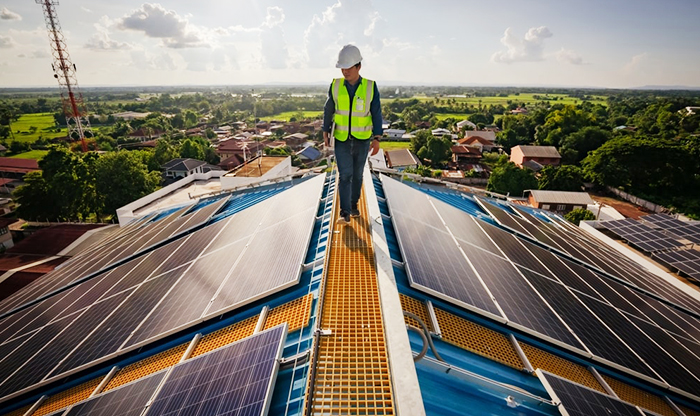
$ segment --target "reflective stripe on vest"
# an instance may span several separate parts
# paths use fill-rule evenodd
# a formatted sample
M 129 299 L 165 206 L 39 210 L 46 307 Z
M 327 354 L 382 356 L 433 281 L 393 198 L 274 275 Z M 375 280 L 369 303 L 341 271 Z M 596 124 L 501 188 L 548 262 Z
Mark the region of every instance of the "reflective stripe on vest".
M 373 125 L 370 110 L 370 105 L 373 98 L 374 86 L 374 81 L 362 78 L 351 103 L 348 91 L 344 82 L 344 78 L 339 78 L 333 80 L 332 95 L 335 106 L 334 122 L 335 126 L 333 136 L 340 141 L 344 141 L 348 139 L 349 134 L 358 139 L 366 140 L 372 136 Z

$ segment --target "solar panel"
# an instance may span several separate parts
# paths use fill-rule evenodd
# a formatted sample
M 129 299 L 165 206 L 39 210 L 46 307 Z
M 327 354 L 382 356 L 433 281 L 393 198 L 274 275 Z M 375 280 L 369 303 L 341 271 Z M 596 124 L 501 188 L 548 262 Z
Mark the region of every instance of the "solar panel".
M 627 219 L 626 220 L 610 221 L 604 221 L 601 224 L 621 238 L 649 253 L 661 250 L 680 247 L 685 245 L 678 241 L 679 237 L 673 234 L 667 235 L 641 222 Z
M 652 227 L 668 231 L 673 234 L 690 241 L 696 244 L 700 244 L 700 221 L 682 221 L 665 214 L 653 214 L 639 218 L 642 222 L 647 223 Z
M 194 415 L 266 415 L 271 398 L 271 388 L 274 383 L 286 336 L 287 329 L 286 324 L 260 333 L 201 356 L 186 361 L 175 366 L 147 411 L 146 416 Z
M 643 414 L 637 407 L 628 403 L 575 383 L 538 369 L 536 373 L 545 388 L 552 398 L 558 405 L 560 413 L 564 416 L 591 416 L 595 415 L 616 416 L 639 416 Z
M 501 225 L 531 238 L 534 237 L 514 219 L 512 215 L 496 204 L 479 197 L 474 197 L 486 211 Z
M 129 351 L 149 340 L 165 337 L 185 327 L 254 301 L 298 282 L 314 224 L 317 207 L 324 183 L 324 176 L 320 175 L 275 196 L 264 212 L 268 219 L 261 223 L 267 227 L 249 235 L 238 235 L 238 241 L 232 240 L 237 233 L 227 233 L 223 238 L 221 231 L 226 228 L 226 224 L 202 228 L 186 237 L 187 247 L 180 245 L 184 239 L 165 246 L 100 276 L 85 281 L 66 292 L 47 298 L 35 308 L 50 309 L 44 312 L 21 311 L 1 322 L 0 330 L 11 331 L 13 318 L 23 318 L 36 323 L 31 325 L 39 328 L 22 340 L 22 348 L 16 348 L 16 343 L 8 344 L 0 373 L 0 397 L 16 394 L 41 381 L 55 380 L 97 361 Z M 208 255 L 197 257 L 213 241 L 222 248 Z M 65 295 L 67 302 L 59 301 L 52 307 L 50 303 Z M 116 295 L 106 300 L 97 300 L 118 291 Z M 213 299 L 218 302 L 209 314 Z M 32 313 L 40 315 L 41 319 L 33 318 Z M 177 256 L 181 261 L 168 261 Z M 284 256 L 270 255 L 283 252 Z M 286 213 L 281 207 L 291 209 Z M 234 216 L 221 221 L 233 220 Z M 169 267 L 177 268 L 162 272 Z
M 686 274 L 687 276 L 696 280 L 700 280 L 700 251 L 693 249 L 686 250 L 680 250 L 663 252 L 653 253 L 652 258 L 680 271 Z
M 140 416 L 167 372 L 161 371 L 120 387 L 99 395 L 77 404 L 62 415 L 66 416 Z

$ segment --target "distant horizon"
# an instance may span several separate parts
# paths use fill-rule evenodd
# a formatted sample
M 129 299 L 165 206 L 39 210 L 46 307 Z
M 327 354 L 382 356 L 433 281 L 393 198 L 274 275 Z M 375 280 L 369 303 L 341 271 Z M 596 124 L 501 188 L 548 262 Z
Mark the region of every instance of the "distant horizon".
M 599 90 L 662 91 L 700 91 L 700 86 L 672 85 L 647 85 L 635 87 L 607 87 L 560 85 L 550 85 L 484 84 L 459 84 L 419 83 L 391 81 L 384 82 L 377 80 L 379 87 L 409 87 L 442 88 L 482 88 L 555 89 Z M 253 87 L 257 86 L 266 87 L 325 87 L 330 83 L 323 81 L 316 82 L 301 82 L 297 83 L 283 82 L 246 83 L 236 84 L 112 84 L 78 85 L 81 90 L 97 88 L 204 88 L 231 87 Z M 59 86 L 39 85 L 27 85 L 23 86 L 0 86 L 0 90 L 29 90 L 33 89 L 42 90 L 46 89 L 59 91 Z
M 361 75 L 378 81 L 379 86 L 515 86 L 550 88 L 619 89 L 700 89 L 700 53 L 696 45 L 700 35 L 700 0 L 633 0 L 573 2 L 504 0 L 497 5 L 481 0 L 449 0 L 437 2 L 350 0 L 260 0 L 244 2 L 161 0 L 155 2 L 94 0 L 61 2 L 55 9 L 70 60 L 77 68 L 77 82 L 85 88 L 104 86 L 259 85 L 281 84 L 302 85 L 327 84 L 341 73 L 335 66 L 339 49 L 346 44 L 356 44 L 363 54 Z M 0 87 L 38 88 L 55 85 L 52 50 L 41 5 L 32 2 L 9 0 L 0 6 Z

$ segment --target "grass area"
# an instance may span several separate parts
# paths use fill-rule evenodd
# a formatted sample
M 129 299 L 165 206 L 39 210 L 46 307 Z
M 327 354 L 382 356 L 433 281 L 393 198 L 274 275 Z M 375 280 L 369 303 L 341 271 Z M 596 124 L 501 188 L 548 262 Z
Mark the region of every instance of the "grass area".
M 266 117 L 262 117 L 261 120 L 267 120 L 265 121 L 276 120 L 280 120 L 289 121 L 291 117 L 295 117 L 299 113 L 303 113 L 303 117 L 306 119 L 315 119 L 323 116 L 323 111 L 289 111 Z
M 380 144 L 380 148 L 386 150 L 393 150 L 398 149 L 409 148 L 410 146 L 410 141 L 381 141 Z
M 581 104 L 581 99 L 570 97 L 566 94 L 521 93 L 517 95 L 511 94 L 505 97 L 492 96 L 482 97 L 456 97 L 452 98 L 444 97 L 439 97 L 440 104 L 444 104 L 447 100 L 454 100 L 459 103 L 465 102 L 472 105 L 477 106 L 481 103 L 481 105 L 492 105 L 499 104 L 507 106 L 509 101 L 518 103 L 531 104 L 542 101 L 542 97 L 548 97 L 551 104 Z M 587 100 L 594 104 L 598 103 L 606 105 L 606 96 L 592 96 L 592 100 Z M 417 95 L 413 97 L 421 101 L 435 101 L 435 97 Z M 383 102 L 390 102 L 397 99 L 382 99 Z M 534 94 L 540 96 L 539 100 L 534 98 Z
M 48 155 L 48 150 L 33 150 L 31 151 L 30 151 L 11 156 L 9 157 L 13 158 L 17 158 L 30 159 L 41 160 L 47 153 Z
M 46 139 L 51 139 L 57 137 L 63 137 L 67 135 L 66 129 L 61 129 L 60 132 L 56 132 L 55 125 L 55 121 L 52 113 L 37 113 L 33 114 L 24 114 L 16 121 L 12 123 L 12 130 L 14 135 L 14 139 L 23 142 L 33 143 L 34 141 L 38 140 L 40 136 Z M 33 126 L 37 128 L 36 132 L 31 133 L 29 129 Z M 13 140 L 10 137 L 9 141 Z

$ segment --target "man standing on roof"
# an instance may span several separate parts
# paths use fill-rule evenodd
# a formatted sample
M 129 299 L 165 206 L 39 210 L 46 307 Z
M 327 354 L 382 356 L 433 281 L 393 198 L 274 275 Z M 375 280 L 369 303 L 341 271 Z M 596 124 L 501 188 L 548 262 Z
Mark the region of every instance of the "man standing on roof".
M 330 86 L 327 100 L 324 107 L 323 137 L 326 146 L 330 145 L 330 139 L 334 140 L 335 154 L 339 175 L 340 216 L 338 223 L 349 223 L 351 217 L 358 217 L 360 213 L 357 206 L 361 192 L 364 166 L 370 147 L 374 156 L 379 150 L 379 142 L 383 132 L 379 90 L 374 81 L 362 78 L 359 74 L 362 58 L 359 49 L 353 45 L 345 45 L 339 53 L 336 67 L 341 69 L 344 78 L 334 79 Z

